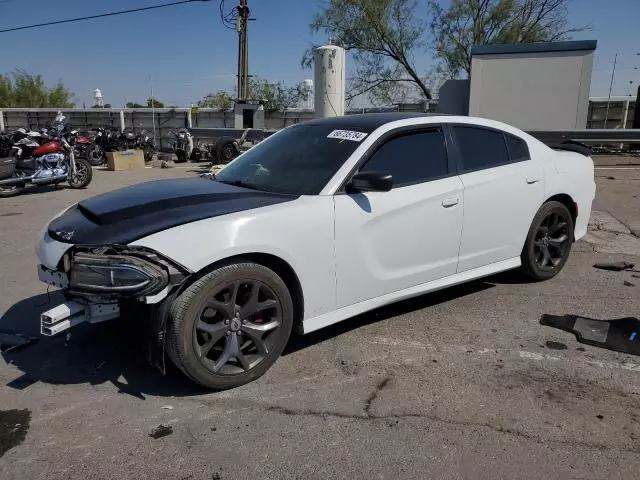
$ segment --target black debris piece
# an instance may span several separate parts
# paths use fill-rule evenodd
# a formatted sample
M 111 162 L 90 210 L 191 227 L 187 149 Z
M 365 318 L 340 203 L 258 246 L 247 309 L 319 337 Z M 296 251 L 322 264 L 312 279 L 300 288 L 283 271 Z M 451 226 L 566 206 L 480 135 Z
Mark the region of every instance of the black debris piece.
M 571 315 L 558 316 L 545 314 L 540 319 L 541 324 L 569 332 L 574 334 L 579 342 L 590 345 L 633 355 L 640 355 L 640 319 L 633 317 L 628 317 L 610 320 L 601 320 Z
M 600 414 L 595 417 L 601 420 L 605 417 L 604 416 Z
M 624 282 L 624 286 L 633 287 L 635 286 L 635 284 L 631 282 L 625 280 Z
M 563 343 L 549 340 L 545 342 L 545 346 L 550 349 L 557 350 L 565 350 L 569 347 Z
M 38 338 L 22 334 L 7 330 L 0 330 L 0 352 L 5 353 L 18 349 L 22 348 L 37 342 Z
M 172 434 L 173 430 L 172 426 L 168 425 L 164 425 L 160 424 L 160 425 L 152 429 L 150 433 L 149 432 L 149 436 L 155 439 L 158 439 Z
M 619 271 L 628 270 L 634 268 L 634 264 L 623 261 L 617 262 L 602 262 L 594 264 L 593 267 L 599 269 L 611 271 Z

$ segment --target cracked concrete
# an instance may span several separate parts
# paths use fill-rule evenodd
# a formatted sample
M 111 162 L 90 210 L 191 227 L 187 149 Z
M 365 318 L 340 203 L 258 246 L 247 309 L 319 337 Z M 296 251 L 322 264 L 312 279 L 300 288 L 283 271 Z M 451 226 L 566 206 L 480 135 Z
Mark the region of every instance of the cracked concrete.
M 591 216 L 589 223 L 589 231 L 583 240 L 594 246 L 596 252 L 605 253 L 617 254 L 640 255 L 640 238 L 635 234 L 624 224 L 608 212 L 593 210 Z

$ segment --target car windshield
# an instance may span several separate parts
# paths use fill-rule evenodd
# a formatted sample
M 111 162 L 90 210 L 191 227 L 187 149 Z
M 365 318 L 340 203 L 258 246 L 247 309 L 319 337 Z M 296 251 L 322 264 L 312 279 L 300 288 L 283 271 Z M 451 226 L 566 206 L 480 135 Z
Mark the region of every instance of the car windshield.
M 299 195 L 317 195 L 352 153 L 353 153 L 367 133 L 362 129 L 358 132 L 338 130 L 334 126 L 324 125 L 310 125 L 301 124 L 286 129 L 258 144 L 222 170 L 216 177 L 218 181 L 276 193 Z

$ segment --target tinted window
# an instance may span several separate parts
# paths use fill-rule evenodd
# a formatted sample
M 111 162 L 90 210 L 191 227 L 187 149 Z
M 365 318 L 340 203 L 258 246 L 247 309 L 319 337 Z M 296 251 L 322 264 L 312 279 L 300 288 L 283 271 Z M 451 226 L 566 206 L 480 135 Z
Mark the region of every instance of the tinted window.
M 444 136 L 441 130 L 411 133 L 392 138 L 382 145 L 373 155 L 360 171 L 377 171 L 393 175 L 393 186 L 398 186 L 422 182 L 447 175 L 448 169 L 446 150 Z
M 368 134 L 366 130 L 352 131 L 344 131 L 328 125 L 309 125 L 301 124 L 284 130 L 256 145 L 222 170 L 216 177 L 219 181 L 272 192 L 301 195 L 306 194 L 310 195 L 318 194 L 327 183 Z M 357 138 L 346 139 L 345 135 Z
M 530 159 L 528 148 L 526 142 L 520 138 L 514 136 L 509 134 L 505 134 L 506 139 L 511 161 L 515 162 L 522 161 Z
M 509 158 L 503 133 L 493 130 L 472 127 L 454 126 L 455 136 L 461 152 L 463 165 L 463 170 L 474 170 L 488 168 L 508 163 Z

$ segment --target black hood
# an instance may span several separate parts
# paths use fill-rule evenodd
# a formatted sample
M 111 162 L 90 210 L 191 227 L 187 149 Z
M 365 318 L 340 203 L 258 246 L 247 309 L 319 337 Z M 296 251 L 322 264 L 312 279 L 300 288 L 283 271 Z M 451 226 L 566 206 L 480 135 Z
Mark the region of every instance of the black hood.
M 69 243 L 97 245 L 118 244 L 126 244 L 157 232 L 190 222 L 293 200 L 298 197 L 252 190 L 220 183 L 209 179 L 199 177 L 183 179 L 162 180 L 138 184 L 93 197 L 80 202 L 62 215 L 51 222 L 48 228 L 50 235 L 57 240 Z

